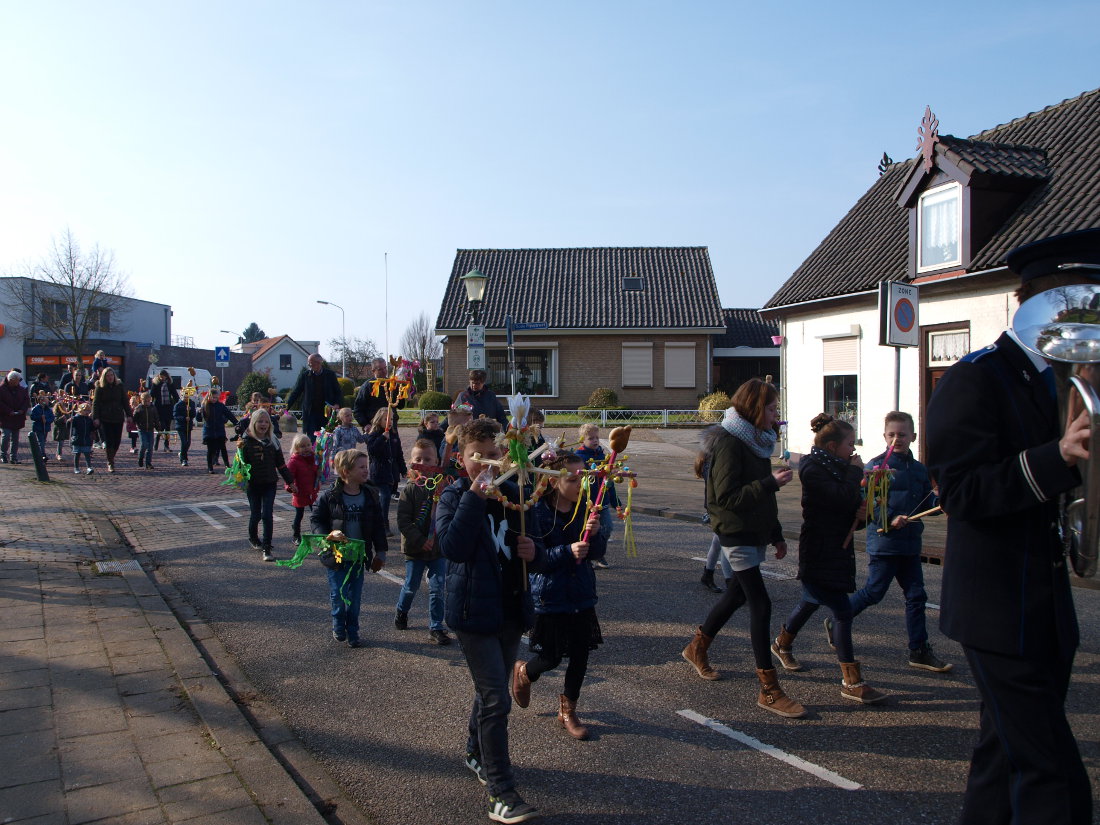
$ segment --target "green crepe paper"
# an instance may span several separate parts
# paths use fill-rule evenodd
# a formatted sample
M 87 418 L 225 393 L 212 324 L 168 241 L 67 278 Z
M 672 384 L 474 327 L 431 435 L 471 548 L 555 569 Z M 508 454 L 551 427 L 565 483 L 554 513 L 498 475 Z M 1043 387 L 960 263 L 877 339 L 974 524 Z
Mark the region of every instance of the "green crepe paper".
M 529 463 L 528 451 L 526 445 L 519 439 L 509 439 L 508 453 L 511 461 L 516 467 L 526 467 Z
M 366 557 L 366 544 L 364 540 L 349 539 L 339 545 L 347 572 L 339 590 L 340 596 L 345 605 L 350 606 L 351 602 L 345 595 L 346 588 L 353 575 L 364 565 Z M 311 553 L 320 553 L 334 545 L 325 535 L 304 534 L 292 559 L 276 561 L 277 566 L 296 570 Z
M 220 485 L 236 486 L 242 489 L 246 489 L 250 480 L 251 466 L 243 460 L 241 451 L 239 449 L 235 455 L 233 464 L 225 469 L 225 477 Z

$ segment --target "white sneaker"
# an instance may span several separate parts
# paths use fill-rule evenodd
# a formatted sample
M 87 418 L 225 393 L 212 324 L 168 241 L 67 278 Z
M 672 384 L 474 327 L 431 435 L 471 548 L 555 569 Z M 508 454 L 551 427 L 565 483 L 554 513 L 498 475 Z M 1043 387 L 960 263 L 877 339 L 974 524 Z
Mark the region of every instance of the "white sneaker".
M 74 474 L 80 474 L 81 471 L 77 468 L 73 468 L 75 469 L 73 470 Z
M 94 473 L 94 469 L 92 467 L 88 467 L 85 472 L 86 474 L 90 475 Z

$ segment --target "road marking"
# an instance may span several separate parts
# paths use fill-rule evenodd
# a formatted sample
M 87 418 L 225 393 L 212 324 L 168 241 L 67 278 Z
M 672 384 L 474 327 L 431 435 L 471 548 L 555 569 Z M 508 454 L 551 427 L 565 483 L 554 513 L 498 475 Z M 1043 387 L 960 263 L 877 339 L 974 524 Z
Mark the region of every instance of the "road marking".
M 183 520 L 171 512 L 168 508 L 158 510 L 154 510 L 151 512 L 158 512 L 165 516 L 175 524 L 182 524 Z
M 234 518 L 241 518 L 242 514 L 233 509 L 229 505 L 219 503 L 214 505 L 228 514 Z
M 208 524 L 216 529 L 227 529 L 224 525 L 220 523 L 211 516 L 206 513 L 197 505 L 192 505 L 187 508 L 201 518 Z
M 275 503 L 291 511 L 295 511 L 296 509 L 293 504 L 283 499 L 275 498 Z
M 941 610 L 940 605 L 935 603 L 930 602 L 926 602 L 926 609 Z
M 681 716 L 792 766 L 846 790 L 857 790 L 863 787 L 859 784 L 847 779 L 834 772 L 769 745 L 689 709 L 676 711 Z
M 375 574 L 394 583 L 403 586 L 404 582 L 403 577 L 399 577 L 384 570 L 380 570 Z

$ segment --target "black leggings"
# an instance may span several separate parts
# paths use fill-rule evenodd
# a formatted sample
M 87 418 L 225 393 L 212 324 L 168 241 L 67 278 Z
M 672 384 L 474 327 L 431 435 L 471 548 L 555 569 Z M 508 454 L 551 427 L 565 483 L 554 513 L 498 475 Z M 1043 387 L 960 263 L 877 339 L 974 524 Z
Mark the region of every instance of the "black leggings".
M 305 507 L 295 507 L 295 515 L 293 521 L 292 530 L 294 536 L 299 536 L 301 532 L 301 526 L 304 515 Z
M 585 638 L 572 640 L 568 651 L 569 660 L 564 679 L 563 693 L 570 701 L 575 702 L 579 699 L 581 687 L 586 673 L 589 654 L 589 640 Z M 526 667 L 527 675 L 532 682 L 537 681 L 540 675 L 559 666 L 563 657 L 559 656 L 555 659 L 545 658 L 545 654 L 539 654 L 527 662 Z
M 750 610 L 750 638 L 757 669 L 768 669 L 772 667 L 770 647 L 771 602 L 758 565 L 742 571 L 735 571 L 733 577 L 727 580 L 727 588 L 702 625 L 702 632 L 713 639 L 737 609 L 747 602 Z
M 815 585 L 807 586 L 804 582 L 802 599 L 789 616 L 785 624 L 787 631 L 793 635 L 797 634 L 821 605 L 827 606 L 833 614 L 833 625 L 832 638 L 839 661 L 844 663 L 855 662 L 852 638 L 852 627 L 853 615 L 849 595 L 843 591 L 826 589 Z
M 214 463 L 220 452 L 224 466 L 228 468 L 230 464 L 228 459 L 226 443 L 228 442 L 224 439 L 208 439 L 207 445 L 207 461 L 208 469 L 213 469 Z

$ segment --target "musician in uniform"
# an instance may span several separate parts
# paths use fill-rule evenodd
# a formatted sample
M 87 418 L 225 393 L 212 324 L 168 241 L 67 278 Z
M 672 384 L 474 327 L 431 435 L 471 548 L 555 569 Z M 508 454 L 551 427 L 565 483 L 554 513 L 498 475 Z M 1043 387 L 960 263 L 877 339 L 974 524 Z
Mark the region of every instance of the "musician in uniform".
M 960 823 L 1091 823 L 1091 786 L 1065 714 L 1065 700 L 1079 634 L 1059 528 L 1059 495 L 1082 483 L 1077 461 L 1088 458 L 1089 423 L 1084 413 L 1068 422 L 1060 421 L 1053 372 L 1045 360 L 1024 347 L 1012 328 L 991 345 L 961 359 L 940 379 L 926 411 L 928 467 L 938 484 L 948 526 L 941 598 L 941 631 L 963 647 L 981 697 L 979 738 L 972 757 Z M 1045 239 L 1013 250 L 1007 257 L 1009 270 L 1021 276 L 1020 302 L 1047 290 L 1074 284 L 1100 284 L 1100 228 Z

